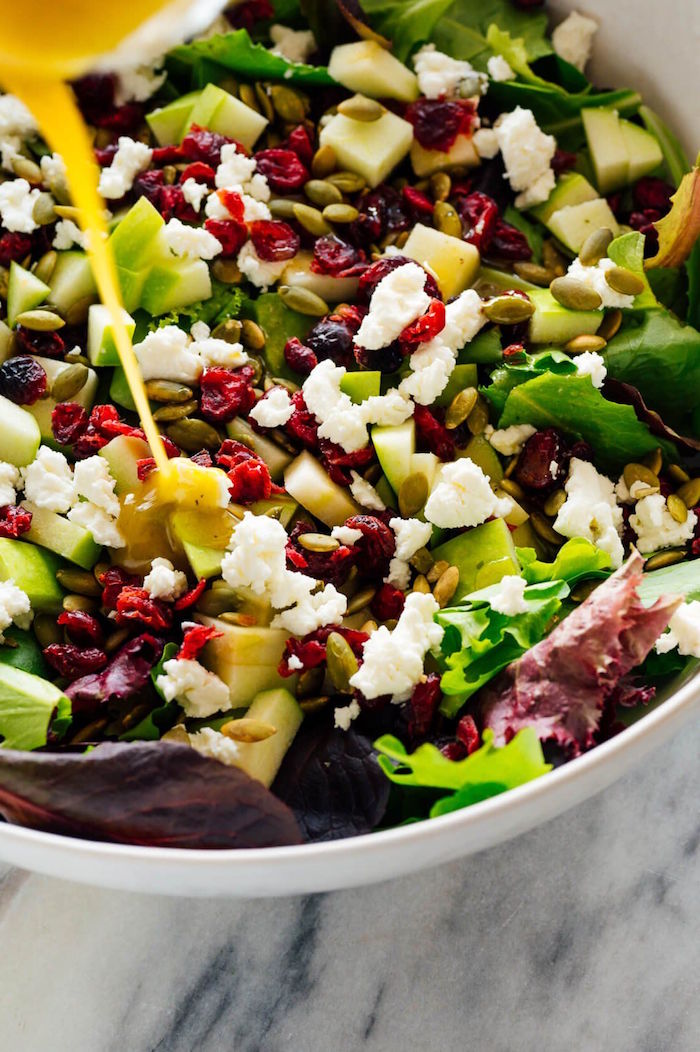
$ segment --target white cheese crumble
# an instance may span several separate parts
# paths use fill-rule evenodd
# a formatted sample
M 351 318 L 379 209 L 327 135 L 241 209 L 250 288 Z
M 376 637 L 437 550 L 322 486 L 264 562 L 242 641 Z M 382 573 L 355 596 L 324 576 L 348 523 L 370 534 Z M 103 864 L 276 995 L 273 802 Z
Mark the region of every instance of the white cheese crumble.
M 696 517 L 689 512 L 684 523 L 678 523 L 669 512 L 663 495 L 656 493 L 644 497 L 637 501 L 634 513 L 630 516 L 629 523 L 637 535 L 637 546 L 640 552 L 644 554 L 671 547 L 684 545 L 694 536 Z
M 228 687 L 218 676 L 206 669 L 197 660 L 172 658 L 163 664 L 164 675 L 158 675 L 156 683 L 167 702 L 178 701 L 187 716 L 197 718 L 205 718 L 230 707 L 230 696 Z
M 287 390 L 281 386 L 274 386 L 256 404 L 250 411 L 249 416 L 257 422 L 261 427 L 272 428 L 284 426 L 294 413 L 294 406 Z
M 290 670 L 295 671 L 299 671 L 304 668 L 304 664 L 300 658 L 297 655 L 293 654 L 287 659 L 287 665 Z
M 420 549 L 428 544 L 432 535 L 432 525 L 428 522 L 424 522 L 414 518 L 405 519 L 395 517 L 390 520 L 389 524 L 395 535 L 396 543 L 394 556 L 391 560 L 388 575 L 384 578 L 386 582 L 404 591 L 408 588 L 410 581 L 410 568 L 409 561 L 416 553 Z
M 552 44 L 556 53 L 566 61 L 583 71 L 591 55 L 594 37 L 598 29 L 598 24 L 595 20 L 574 11 L 552 31 Z
M 120 71 L 117 76 L 115 95 L 115 105 L 121 106 L 129 102 L 143 102 L 149 99 L 154 94 L 164 82 L 167 76 L 167 72 L 158 70 L 152 66 L 143 65 L 130 69 L 125 69 Z
M 86 235 L 72 219 L 61 219 L 56 225 L 54 238 L 52 242 L 52 247 L 58 250 L 70 250 L 75 244 L 84 249 L 86 245 Z
M 171 218 L 163 229 L 164 236 L 170 250 L 178 257 L 185 257 L 195 259 L 211 260 L 222 251 L 222 246 L 218 239 L 203 227 L 188 226 L 176 218 Z
M 189 735 L 190 745 L 202 755 L 215 760 L 228 766 L 238 766 L 240 762 L 240 750 L 237 743 L 223 734 L 210 727 L 206 727 Z
M 16 491 L 20 486 L 20 471 L 16 466 L 7 462 L 0 461 L 0 507 L 16 504 Z
M 16 585 L 12 579 L 0 581 L 0 643 L 4 642 L 4 631 L 13 623 L 22 630 L 27 630 L 30 626 L 33 617 L 30 601 L 26 593 Z
M 38 225 L 33 218 L 33 211 L 35 203 L 41 192 L 37 189 L 32 189 L 28 181 L 21 178 L 8 180 L 0 185 L 0 216 L 4 227 L 10 232 L 30 233 L 37 229 Z
M 116 481 L 111 474 L 106 460 L 98 454 L 76 463 L 74 470 L 74 497 L 77 501 L 68 513 L 69 520 L 88 529 L 97 544 L 115 548 L 123 547 L 126 542 L 118 527 L 117 522 L 121 509 L 119 500 L 114 491 Z
M 380 511 L 385 510 L 386 506 L 376 489 L 368 482 L 356 471 L 352 469 L 351 474 L 350 490 L 354 500 L 364 508 L 369 510 Z
M 334 727 L 348 732 L 352 722 L 360 715 L 361 709 L 357 700 L 353 700 L 349 705 L 335 708 L 334 713 Z
M 554 480 L 558 477 L 560 468 L 558 462 L 555 460 L 551 460 L 549 466 L 549 470 Z
M 568 269 L 568 276 L 582 282 L 600 295 L 602 303 L 598 309 L 609 308 L 631 308 L 634 303 L 634 296 L 617 292 L 610 287 L 605 279 L 605 273 L 617 265 L 607 257 L 594 266 L 584 266 L 578 257 L 571 263 Z
M 489 424 L 484 433 L 491 446 L 504 456 L 513 456 L 520 453 L 525 443 L 537 430 L 532 426 L 527 424 L 519 424 L 500 430 L 495 430 Z
M 550 164 L 556 149 L 556 138 L 541 132 L 532 111 L 518 106 L 515 110 L 500 117 L 495 126 L 496 135 L 506 168 L 506 174 L 512 189 L 518 193 L 514 206 L 522 209 L 546 201 L 555 185 L 555 176 Z
M 517 575 L 506 575 L 501 579 L 497 590 L 489 599 L 490 606 L 493 610 L 506 616 L 514 616 L 527 612 L 530 608 L 524 596 L 524 591 L 527 586 L 525 580 Z
M 60 154 L 56 153 L 44 155 L 40 161 L 40 166 L 44 182 L 50 188 L 59 185 L 63 186 L 66 185 L 67 174 L 65 162 Z
M 142 342 L 134 346 L 134 352 L 138 361 L 142 377 L 145 381 L 153 379 L 169 380 L 190 383 L 198 380 L 203 370 L 202 358 L 192 347 L 186 333 L 177 326 L 167 325 L 148 333 Z
M 213 337 L 208 337 L 203 339 L 195 339 L 189 346 L 190 352 L 195 353 L 199 356 L 205 368 L 218 367 L 233 369 L 241 368 L 250 358 L 239 342 L 229 343 L 225 340 Z
M 176 600 L 188 590 L 188 583 L 186 574 L 176 569 L 168 559 L 158 557 L 152 560 L 151 569 L 144 579 L 143 586 L 152 598 L 170 602 Z
M 406 263 L 387 274 L 378 284 L 372 296 L 368 313 L 363 320 L 355 339 L 356 345 L 371 350 L 386 347 L 396 340 L 404 329 L 427 311 L 431 300 L 425 291 L 426 271 L 416 263 Z
M 666 653 L 677 647 L 680 656 L 700 657 L 700 601 L 694 600 L 680 606 L 672 616 L 669 624 L 668 631 L 661 635 L 655 644 L 655 648 L 658 653 Z
M 578 375 L 585 376 L 589 376 L 594 387 L 600 389 L 603 385 L 607 374 L 604 358 L 597 352 L 586 351 L 576 357 L 575 362 Z
M 196 212 L 201 211 L 202 202 L 209 196 L 209 187 L 204 183 L 199 183 L 193 178 L 189 176 L 181 185 L 184 199 L 189 203 Z
M 145 144 L 122 135 L 118 141 L 118 148 L 109 167 L 102 169 L 99 182 L 99 192 L 104 198 L 117 200 L 121 198 L 132 188 L 135 177 L 149 166 L 152 158 L 152 149 Z
M 478 526 L 492 516 L 506 515 L 511 506 L 510 500 L 498 498 L 491 487 L 489 479 L 478 465 L 466 457 L 443 466 L 425 507 L 425 517 L 436 526 L 443 528 L 456 528 Z
M 407 596 L 404 608 L 395 629 L 391 632 L 384 626 L 380 626 L 363 645 L 363 664 L 350 680 L 350 685 L 359 690 L 366 698 L 371 699 L 387 694 L 391 695 L 393 703 L 400 703 L 407 700 L 424 675 L 424 660 L 428 651 L 437 647 L 442 639 L 443 629 L 434 622 L 433 616 L 440 608 L 432 595 L 414 592 Z
M 331 536 L 339 541 L 342 545 L 351 546 L 360 541 L 363 535 L 361 530 L 343 525 L 332 527 Z
M 515 79 L 516 75 L 507 60 L 501 55 L 493 55 L 488 59 L 487 66 L 488 73 L 491 79 L 496 82 L 505 82 Z
M 0 138 L 4 139 L 11 136 L 16 136 L 22 139 L 34 137 L 38 131 L 38 125 L 30 111 L 19 98 L 10 94 L 0 95 Z
M 274 54 L 278 55 L 293 63 L 300 64 L 306 63 L 312 54 L 316 51 L 317 47 L 313 33 L 308 30 L 302 30 L 296 31 L 280 24 L 274 24 L 270 26 L 269 34 L 274 46 L 269 50 Z
M 434 44 L 425 44 L 412 58 L 421 94 L 432 99 L 466 93 L 471 94 L 482 93 L 488 81 L 484 74 L 477 73 L 468 61 L 457 60 L 446 54 L 437 50 Z
M 248 157 L 243 153 L 238 151 L 235 143 L 227 143 L 221 148 L 220 163 L 216 170 L 215 182 L 216 188 L 233 190 L 239 192 L 244 191 L 257 200 L 268 201 L 271 195 L 266 178 L 261 174 L 256 172 L 256 162 L 254 158 Z M 216 195 L 211 196 L 208 203 L 216 199 Z
M 405 397 L 411 397 L 421 405 L 430 405 L 444 390 L 455 367 L 457 352 L 473 339 L 486 322 L 481 300 L 476 290 L 468 289 L 446 306 L 446 320 L 444 329 L 428 342 L 421 344 L 411 356 L 409 363 L 413 372 L 400 383 L 398 391 Z
M 492 159 L 497 155 L 500 149 L 496 132 L 491 128 L 479 128 L 474 133 L 472 139 L 473 144 L 480 158 L 485 159 Z
M 281 277 L 288 264 L 288 260 L 278 261 L 264 261 L 258 255 L 252 242 L 248 241 L 239 252 L 237 259 L 237 264 L 242 274 L 255 286 L 264 292 Z
M 617 568 L 622 564 L 624 552 L 620 537 L 623 521 L 622 510 L 617 504 L 614 485 L 610 479 L 599 473 L 591 463 L 573 457 L 570 464 L 569 476 L 565 484 L 567 498 L 560 510 L 554 523 L 554 529 L 566 538 L 583 537 L 610 555 L 612 567 Z
M 74 490 L 73 475 L 69 464 L 64 454 L 41 445 L 34 461 L 21 469 L 26 499 L 37 506 L 54 512 L 65 513 L 70 509 L 74 499 Z

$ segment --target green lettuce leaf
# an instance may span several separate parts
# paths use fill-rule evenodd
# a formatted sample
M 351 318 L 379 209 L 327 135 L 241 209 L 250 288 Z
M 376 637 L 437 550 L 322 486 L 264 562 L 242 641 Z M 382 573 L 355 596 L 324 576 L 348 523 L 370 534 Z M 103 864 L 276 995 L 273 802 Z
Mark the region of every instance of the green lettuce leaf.
M 659 598 L 664 595 L 683 595 L 687 601 L 700 600 L 700 559 L 695 559 L 659 569 L 643 575 L 642 582 L 638 589 L 638 593 L 644 605 L 650 606 Z
M 490 23 L 486 35 L 486 39 L 489 46 L 494 53 L 503 57 L 515 73 L 528 83 L 540 85 L 565 93 L 565 89 L 557 84 L 551 84 L 534 72 L 530 66 L 527 47 L 523 38 L 519 37 L 513 38 L 509 32 L 500 28 L 494 23 Z
M 491 403 L 498 413 L 502 413 L 509 395 L 514 388 L 544 373 L 550 372 L 559 375 L 574 375 L 577 371 L 574 362 L 563 351 L 551 350 L 532 355 L 527 353 L 521 362 L 514 364 L 505 364 L 498 367 L 491 373 L 489 385 L 481 388 L 481 392 Z
M 392 52 L 400 59 L 405 62 L 413 50 L 430 39 L 435 25 L 453 4 L 454 0 L 363 0 L 362 6 L 374 28 L 392 41 Z
M 554 427 L 570 435 L 579 436 L 589 443 L 602 470 L 614 475 L 627 463 L 641 460 L 645 454 L 660 446 L 669 460 L 678 460 L 674 445 L 653 435 L 646 426 L 639 421 L 632 407 L 608 401 L 592 384 L 589 377 L 576 375 L 556 375 L 551 372 L 546 372 L 514 388 L 508 397 L 498 425 L 503 428 L 519 423 L 528 423 L 538 428 Z M 649 312 L 645 317 L 653 316 L 657 312 Z
M 631 271 L 644 282 L 645 288 L 635 299 L 633 306 L 635 310 L 650 309 L 657 307 L 658 303 L 646 276 L 644 268 L 644 236 L 636 230 L 622 235 L 613 240 L 608 249 L 608 257 L 619 266 Z
M 33 632 L 20 630 L 13 625 L 4 630 L 5 644 L 0 647 L 0 663 L 10 665 L 43 678 L 48 676 L 49 672 L 40 647 Z
M 58 718 L 59 731 L 63 733 L 70 719 L 71 701 L 54 683 L 5 662 L 6 667 L 0 682 L 0 737 L 2 741 L 0 748 L 24 750 L 33 750 L 39 748 L 47 743 L 48 730 L 54 715 Z
M 686 173 L 690 171 L 690 165 L 684 150 L 680 142 L 673 131 L 667 126 L 655 112 L 645 105 L 640 105 L 639 114 L 646 128 L 657 140 L 661 149 L 667 171 L 674 185 L 678 186 Z
M 450 794 L 437 801 L 430 810 L 430 818 L 470 805 L 526 783 L 547 773 L 552 768 L 544 760 L 541 746 L 534 731 L 528 727 L 520 732 L 503 748 L 494 748 L 492 732 L 484 731 L 484 746 L 460 762 L 448 760 L 434 745 L 424 744 L 409 755 L 400 741 L 387 734 L 375 742 L 380 766 L 390 780 L 402 788 L 450 790 Z
M 572 586 L 585 577 L 606 578 L 610 570 L 610 556 L 584 538 L 574 538 L 569 540 L 562 546 L 553 562 L 540 561 L 534 549 L 530 548 L 517 548 L 517 555 L 522 567 L 522 575 L 529 584 L 533 584 L 563 580 Z
M 145 326 L 148 331 L 168 325 L 178 325 L 188 331 L 196 321 L 203 321 L 212 328 L 226 320 L 239 317 L 244 307 L 248 302 L 248 298 L 240 288 L 231 286 L 213 279 L 211 298 L 180 308 L 160 317 L 150 319 Z M 144 336 L 137 329 L 134 339 L 137 343 Z
M 696 328 L 700 328 L 700 240 L 695 246 L 686 263 L 686 270 L 688 282 L 688 307 L 686 317 L 687 322 Z M 659 273 L 658 269 L 650 273 Z
M 261 44 L 253 43 L 245 28 L 228 33 L 219 34 L 176 47 L 168 54 L 168 68 L 178 78 L 185 77 L 195 86 L 201 86 L 202 78 L 199 74 L 202 66 L 218 68 L 220 72 L 224 70 L 251 80 L 277 80 L 304 85 L 326 86 L 335 84 L 326 68 L 293 63 L 269 51 Z

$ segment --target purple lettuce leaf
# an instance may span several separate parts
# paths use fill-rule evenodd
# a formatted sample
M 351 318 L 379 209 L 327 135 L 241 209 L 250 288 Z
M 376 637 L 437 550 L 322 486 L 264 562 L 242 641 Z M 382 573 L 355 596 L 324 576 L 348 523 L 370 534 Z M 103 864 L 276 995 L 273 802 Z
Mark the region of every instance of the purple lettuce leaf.
M 636 551 L 623 567 L 603 583 L 544 639 L 501 673 L 481 694 L 483 723 L 494 731 L 496 745 L 503 745 L 523 727 L 534 727 L 541 741 L 553 741 L 575 756 L 593 745 L 607 699 L 612 696 L 623 677 L 644 660 L 682 600 L 677 597 L 661 597 L 652 607 L 643 607 L 636 592 L 642 578 L 643 559 Z
M 635 386 L 608 376 L 604 382 L 603 392 L 606 397 L 615 402 L 632 406 L 639 420 L 647 425 L 652 434 L 675 443 L 685 453 L 691 455 L 700 451 L 700 442 L 690 437 L 682 435 L 666 424 L 658 412 L 649 408 L 640 392 Z
M 145 633 L 126 643 L 102 672 L 86 675 L 76 680 L 67 687 L 65 692 L 71 700 L 73 714 L 93 713 L 104 705 L 129 699 L 139 693 L 149 681 L 151 670 L 161 657 L 164 644 L 162 640 Z

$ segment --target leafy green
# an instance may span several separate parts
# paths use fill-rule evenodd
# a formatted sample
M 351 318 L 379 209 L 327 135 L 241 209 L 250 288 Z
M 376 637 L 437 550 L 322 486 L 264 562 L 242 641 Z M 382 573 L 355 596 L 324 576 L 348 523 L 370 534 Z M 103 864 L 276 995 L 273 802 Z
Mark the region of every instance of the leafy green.
M 500 361 L 502 357 L 502 348 L 498 329 L 490 328 L 481 332 L 458 353 L 458 364 L 489 364 Z
M 618 237 L 612 241 L 608 249 L 608 257 L 619 266 L 631 271 L 644 282 L 645 288 L 634 300 L 634 310 L 650 309 L 659 306 L 647 279 L 644 268 L 644 247 L 645 239 L 643 235 L 637 231 L 632 231 Z
M 49 681 L 5 662 L 5 667 L 0 680 L 0 734 L 3 749 L 34 750 L 46 744 L 49 726 L 55 712 L 59 718 L 61 731 L 65 728 L 71 709 L 71 702 L 59 688 Z
M 644 605 L 652 605 L 661 595 L 683 595 L 687 601 L 700 600 L 700 559 L 695 559 L 659 569 L 644 575 L 638 593 Z
M 683 413 L 700 406 L 700 333 L 690 325 L 684 325 L 667 311 L 658 309 L 629 318 L 623 327 L 603 351 L 609 375 L 638 389 L 649 406 L 673 423 L 679 424 Z M 682 401 L 678 396 L 683 391 Z
M 453 4 L 453 0 L 363 0 L 363 9 L 370 16 L 373 27 L 392 40 L 392 51 L 402 62 L 406 60 L 415 47 L 429 40 L 436 23 Z
M 573 435 L 578 435 L 590 444 L 602 469 L 614 474 L 628 462 L 641 460 L 645 454 L 660 446 L 669 460 L 677 460 L 677 455 L 673 445 L 652 435 L 644 424 L 639 421 L 632 407 L 608 401 L 592 384 L 589 377 L 576 375 L 557 375 L 547 372 L 517 387 L 509 395 L 498 425 L 504 428 L 517 423 L 528 423 L 538 428 L 553 427 Z
M 13 625 L 4 630 L 5 644 L 0 647 L 0 663 L 13 666 L 40 677 L 47 677 L 48 669 L 40 647 L 33 632 L 20 630 Z
M 659 304 L 667 308 L 674 314 L 686 320 L 697 328 L 697 323 L 689 316 L 688 299 L 690 270 L 692 262 L 689 258 L 688 265 L 688 274 L 683 268 L 654 268 L 645 274 L 651 289 Z
M 516 74 L 529 83 L 547 87 L 563 92 L 566 90 L 557 84 L 551 84 L 535 73 L 529 63 L 528 52 L 523 38 L 519 37 L 513 38 L 509 32 L 498 27 L 495 23 L 490 23 L 486 35 L 487 42 L 492 51 L 505 59 Z
M 213 327 L 226 319 L 239 317 L 247 301 L 247 297 L 240 288 L 231 286 L 212 279 L 212 295 L 208 299 L 180 308 L 160 317 L 151 319 L 147 327 L 152 330 L 168 325 L 178 325 L 188 331 L 196 321 L 202 321 Z M 137 335 L 134 342 L 138 342 Z
M 440 49 L 456 57 L 469 60 L 477 68 L 484 70 L 489 57 L 495 53 L 488 41 L 489 26 L 493 26 L 508 33 L 511 39 L 521 42 L 524 55 L 528 63 L 551 53 L 552 47 L 547 35 L 547 16 L 543 13 L 536 14 L 519 10 L 508 0 L 457 0 L 435 27 L 432 38 Z
M 649 269 L 659 266 L 670 267 L 680 266 L 684 264 L 693 250 L 700 235 L 700 168 L 696 167 L 682 177 L 676 193 L 671 197 L 671 210 L 654 224 L 658 237 L 659 246 L 657 254 L 646 261 L 645 266 Z
M 225 70 L 252 80 L 279 80 L 291 83 L 322 86 L 335 84 L 326 68 L 293 63 L 267 50 L 263 45 L 252 42 L 248 33 L 244 28 L 230 33 L 219 34 L 176 47 L 168 54 L 168 68 L 178 77 L 184 77 L 197 86 L 201 81 L 200 70 L 203 65 Z
M 610 570 L 610 556 L 584 538 L 574 538 L 569 540 L 561 547 L 554 561 L 550 563 L 538 560 L 535 550 L 531 548 L 517 548 L 517 555 L 522 567 L 522 575 L 529 584 L 533 584 L 563 580 L 572 586 L 585 577 L 606 578 Z
M 450 761 L 432 744 L 421 745 L 411 754 L 407 753 L 402 743 L 393 736 L 385 735 L 375 742 L 382 770 L 393 783 L 403 788 L 450 790 L 449 794 L 437 801 L 430 810 L 430 817 L 435 817 L 470 805 L 526 783 L 547 773 L 552 767 L 544 762 L 541 746 L 534 730 L 527 728 L 519 732 L 504 748 L 494 748 L 492 731 L 486 730 L 483 735 L 484 745 L 470 756 L 460 761 Z
M 674 185 L 678 186 L 686 173 L 690 171 L 690 166 L 684 150 L 675 134 L 655 112 L 645 105 L 640 105 L 639 114 L 646 128 L 657 140 L 661 149 L 667 171 Z
M 688 281 L 688 307 L 686 317 L 687 322 L 696 328 L 700 328 L 700 240 L 695 246 L 686 263 L 686 270 Z
M 557 350 L 550 350 L 533 355 L 527 353 L 521 362 L 502 365 L 491 372 L 489 385 L 480 389 L 499 413 L 503 411 L 508 396 L 515 387 L 545 372 L 565 375 L 577 373 L 576 366 L 564 352 Z
M 504 213 L 504 220 L 522 232 L 526 238 L 532 251 L 535 262 L 540 263 L 542 259 L 542 248 L 545 237 L 545 231 L 541 224 L 532 221 L 521 211 L 509 204 Z
M 266 335 L 265 356 L 270 372 L 274 376 L 297 380 L 298 376 L 286 363 L 284 356 L 284 347 L 290 338 L 295 337 L 303 341 L 313 324 L 313 319 L 288 308 L 276 292 L 265 293 L 257 298 L 252 308 L 255 319 Z
M 166 702 L 162 705 L 156 707 L 137 724 L 120 736 L 121 741 L 158 741 L 162 735 L 174 725 L 179 711 L 179 706 L 174 702 Z M 167 643 L 160 660 L 153 668 L 151 672 L 151 679 L 156 693 L 165 701 L 162 692 L 157 684 L 158 677 L 164 674 L 164 663 L 176 656 L 179 646 L 175 643 Z

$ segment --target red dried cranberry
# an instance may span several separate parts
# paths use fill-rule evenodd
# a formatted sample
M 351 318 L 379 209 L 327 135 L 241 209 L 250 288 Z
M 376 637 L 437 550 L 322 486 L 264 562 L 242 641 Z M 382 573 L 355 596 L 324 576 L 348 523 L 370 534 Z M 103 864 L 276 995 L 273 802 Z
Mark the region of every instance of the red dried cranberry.
M 400 335 L 399 340 L 404 354 L 408 354 L 420 344 L 430 341 L 445 328 L 446 318 L 445 304 L 440 300 L 433 299 L 426 313 L 405 328 Z
M 283 657 L 278 668 L 280 675 L 287 677 L 298 671 L 304 671 L 321 666 L 326 661 L 326 642 L 331 633 L 340 634 L 347 641 L 356 657 L 360 659 L 362 655 L 362 649 L 368 638 L 367 634 L 356 630 L 348 629 L 338 625 L 328 625 L 309 634 L 301 639 L 289 638 L 286 643 Z M 288 663 L 292 655 L 302 662 L 302 670 L 290 668 Z
M 291 193 L 300 189 L 310 178 L 308 169 L 304 165 L 296 154 L 291 150 L 279 148 L 273 148 L 259 151 L 255 156 L 258 172 L 265 176 L 272 191 L 279 194 Z
M 496 222 L 487 250 L 488 255 L 513 262 L 530 260 L 532 256 L 532 251 L 525 235 L 515 227 L 499 218 Z
M 671 207 L 671 198 L 675 191 L 673 187 L 660 178 L 645 177 L 637 181 L 633 189 L 633 196 L 636 207 L 640 210 L 653 209 L 664 215 Z
M 370 371 L 378 371 L 384 374 L 390 374 L 396 372 L 401 366 L 404 356 L 401 344 L 397 341 L 384 348 L 371 350 L 357 345 L 354 350 L 355 361 L 361 368 Z
M 358 569 L 363 576 L 375 579 L 384 577 L 388 571 L 389 563 L 395 552 L 395 537 L 393 531 L 379 517 L 372 515 L 359 515 L 350 518 L 346 522 L 347 527 L 360 531 L 363 536 L 354 545 L 357 552 L 357 563 Z
M 458 197 L 455 202 L 455 208 L 468 228 L 463 239 L 474 245 L 482 252 L 486 252 L 493 236 L 499 216 L 499 208 L 495 200 L 484 193 L 475 191 L 467 195 Z
M 479 748 L 481 741 L 479 732 L 474 719 L 471 715 L 465 715 L 459 721 L 456 730 L 456 736 L 458 740 L 466 749 L 467 755 L 471 755 L 475 750 Z
M 85 459 L 99 452 L 108 443 L 109 439 L 92 430 L 89 429 L 76 439 L 73 448 L 73 453 L 76 459 Z
M 48 384 L 45 370 L 35 359 L 30 356 L 21 355 L 7 360 L 0 365 L 0 393 L 17 405 L 32 405 L 46 393 Z
M 333 318 L 342 320 L 348 327 L 353 334 L 357 332 L 367 312 L 365 307 L 352 304 L 341 304 L 335 310 L 332 316 Z
M 177 599 L 174 604 L 174 609 L 178 612 L 184 611 L 197 603 L 201 597 L 206 588 L 207 580 L 203 577 L 198 583 Z
M 235 220 L 227 220 L 207 219 L 205 223 L 205 229 L 218 240 L 222 246 L 221 257 L 230 258 L 236 256 L 246 241 L 248 236 L 247 227 L 242 223 Z
M 413 125 L 415 138 L 424 149 L 448 152 L 460 134 L 468 134 L 474 123 L 475 107 L 469 100 L 455 100 L 421 98 L 408 106 L 404 117 Z
M 278 262 L 291 259 L 297 254 L 300 246 L 300 237 L 287 223 L 277 220 L 259 220 L 251 223 L 249 229 L 252 242 L 259 258 L 267 262 Z
M 311 270 L 317 273 L 330 275 L 334 277 L 355 276 L 351 271 L 356 271 L 360 266 L 360 273 L 364 272 L 366 264 L 364 254 L 351 245 L 334 235 L 329 235 L 316 240 L 313 250 L 313 256 L 311 264 Z
M 299 390 L 292 395 L 292 401 L 294 405 L 294 412 L 285 426 L 285 430 L 291 437 L 296 439 L 306 448 L 313 451 L 318 448 L 318 424 L 315 417 L 307 408 L 304 400 L 303 391 Z
M 86 121 L 95 126 L 123 133 L 135 129 L 143 120 L 144 106 L 136 102 L 130 102 L 120 106 L 115 105 L 116 80 L 114 74 L 97 74 L 93 73 L 73 82 L 73 89 L 76 95 L 80 109 Z
M 245 29 L 250 32 L 258 21 L 273 18 L 275 13 L 271 0 L 243 0 L 243 2 L 228 7 L 224 13 L 231 26 L 236 29 Z
M 159 193 L 157 202 L 154 202 L 155 206 L 165 220 L 176 218 L 185 223 L 197 223 L 199 216 L 191 204 L 186 200 L 182 186 L 168 185 L 162 187 Z
M 191 455 L 190 460 L 194 463 L 201 467 L 209 468 L 213 466 L 213 460 L 209 452 L 205 449 Z
M 32 513 L 20 506 L 10 505 L 0 507 L 0 537 L 5 538 L 11 538 L 15 539 L 28 531 L 31 527 Z
M 93 647 L 78 646 L 74 644 L 51 644 L 42 650 L 44 657 L 59 675 L 72 680 L 87 674 L 99 671 L 105 667 L 108 661 L 107 655 L 103 650 Z
M 79 645 L 88 647 L 92 646 L 100 648 L 103 644 L 104 636 L 100 623 L 96 617 L 85 611 L 77 610 L 75 611 L 65 611 L 58 616 L 57 624 L 65 629 L 72 642 Z
M 219 166 L 221 150 L 225 144 L 236 143 L 236 151 L 248 155 L 248 151 L 234 139 L 208 130 L 197 125 L 192 125 L 182 142 L 181 147 L 182 154 L 187 160 L 204 162 L 215 168 Z
M 572 169 L 577 162 L 577 154 L 573 152 L 565 151 L 561 149 L 557 149 L 551 161 L 551 166 L 556 175 L 558 176 Z
M 503 349 L 503 358 L 510 364 L 514 364 L 523 359 L 526 353 L 524 344 L 518 342 L 507 344 L 507 346 Z
M 405 603 L 405 596 L 403 592 L 389 583 L 384 583 L 377 591 L 371 603 L 370 608 L 373 615 L 378 621 L 397 620 L 402 613 Z
M 152 457 L 137 459 L 137 477 L 139 481 L 143 481 L 156 470 L 156 460 Z
M 244 223 L 245 219 L 245 205 L 242 194 L 234 190 L 224 188 L 216 192 L 217 196 L 222 205 L 226 208 L 229 213 L 230 217 L 240 223 Z
M 270 472 L 265 462 L 242 443 L 227 438 L 221 446 L 216 456 L 217 465 L 226 471 L 231 484 L 230 489 L 231 498 L 235 503 L 247 504 L 259 500 L 269 498 L 272 488 Z
M 187 166 L 180 174 L 179 181 L 182 184 L 189 179 L 193 179 L 197 182 L 213 187 L 215 180 L 215 169 L 210 165 L 204 162 L 196 161 Z
M 354 359 L 354 345 L 353 334 L 347 323 L 337 316 L 329 315 L 315 324 L 306 337 L 305 344 L 314 354 L 319 362 L 330 358 L 336 365 L 343 365 L 347 368 L 351 365 Z
M 306 126 L 302 124 L 293 129 L 284 143 L 282 144 L 284 148 L 288 149 L 295 153 L 306 167 L 310 168 L 313 159 L 314 151 L 314 146 Z
M 387 211 L 385 197 L 381 190 L 377 189 L 365 195 L 358 204 L 359 216 L 350 226 L 350 232 L 353 240 L 368 246 L 378 241 L 387 231 Z
M 167 146 L 153 148 L 152 155 L 152 162 L 155 166 L 173 164 L 178 164 L 186 160 L 181 146 L 169 145 Z
M 249 381 L 249 376 L 223 368 L 206 369 L 200 380 L 200 411 L 205 418 L 217 422 L 227 422 L 240 413 L 246 415 L 255 403 L 255 395 Z
M 593 463 L 594 457 L 592 448 L 586 441 L 580 440 L 568 448 L 567 459 L 574 458 Z M 663 479 L 660 484 L 663 491 Z M 561 475 L 561 469 L 564 465 L 559 466 Z M 664 496 L 669 495 L 666 492 Z
M 117 566 L 111 566 L 99 575 L 98 580 L 103 589 L 102 596 L 102 605 L 108 610 L 113 610 L 123 587 L 137 585 L 140 579 Z
M 133 186 L 134 194 L 136 198 L 145 197 L 159 212 L 161 203 L 161 193 L 164 186 L 164 173 L 160 170 L 149 170 L 139 174 L 134 181 Z
M 460 742 L 456 740 L 449 741 L 439 746 L 439 750 L 445 758 L 453 762 L 457 762 L 466 758 L 467 754 L 466 747 Z
M 358 297 L 362 302 L 369 303 L 377 286 L 382 279 L 402 265 L 416 262 L 400 254 L 391 256 L 383 257 L 369 266 L 359 280 Z M 434 278 L 426 272 L 425 291 L 431 298 L 441 299 L 440 291 Z
M 287 567 L 338 587 L 344 584 L 356 559 L 356 554 L 353 548 L 342 544 L 334 552 L 313 552 L 299 545 L 298 539 L 302 534 L 314 532 L 314 526 L 306 521 L 299 521 L 294 526 L 289 535 L 286 547 Z
M 402 192 L 405 200 L 416 217 L 432 217 L 434 210 L 434 202 L 425 194 L 409 186 L 404 186 Z
M 318 363 L 317 357 L 313 351 L 296 337 L 292 337 L 287 342 L 284 349 L 284 356 L 286 364 L 293 370 L 303 376 L 309 375 Z
M 20 262 L 32 251 L 32 238 L 28 235 L 16 232 L 3 232 L 0 236 L 0 265 L 8 269 L 12 262 Z
M 118 624 L 123 625 L 135 622 L 158 631 L 167 630 L 173 625 L 173 610 L 161 600 L 155 599 L 143 588 L 127 585 L 121 589 L 116 601 L 116 619 Z
M 440 688 L 440 676 L 434 673 L 430 673 L 425 677 L 424 681 L 417 684 L 408 703 L 409 713 L 408 730 L 410 736 L 413 741 L 424 739 L 429 733 L 433 724 L 442 695 Z
M 349 486 L 351 481 L 351 470 L 360 470 L 370 464 L 374 458 L 374 451 L 371 443 L 359 450 L 349 453 L 345 452 L 343 448 L 327 440 L 320 440 L 320 451 L 323 464 L 332 480 L 342 486 Z
M 557 478 L 561 476 L 566 463 L 566 452 L 562 436 L 554 429 L 550 428 L 538 431 L 528 439 L 520 455 L 516 468 L 515 474 L 518 482 L 526 488 L 545 489 L 553 484 Z M 552 464 L 556 464 L 556 474 L 552 470 Z
M 35 331 L 18 326 L 14 333 L 14 337 L 16 350 L 51 358 L 63 358 L 65 351 L 65 343 L 62 337 L 56 332 Z
M 414 419 L 416 427 L 417 436 L 421 444 L 443 461 L 450 461 L 454 459 L 455 451 L 455 443 L 453 437 L 444 425 L 428 407 L 416 404 L 414 411 Z
M 217 631 L 214 627 L 196 624 L 188 627 L 184 630 L 182 644 L 177 654 L 177 658 L 181 660 L 197 660 L 205 646 L 212 640 L 223 636 L 222 631 Z

